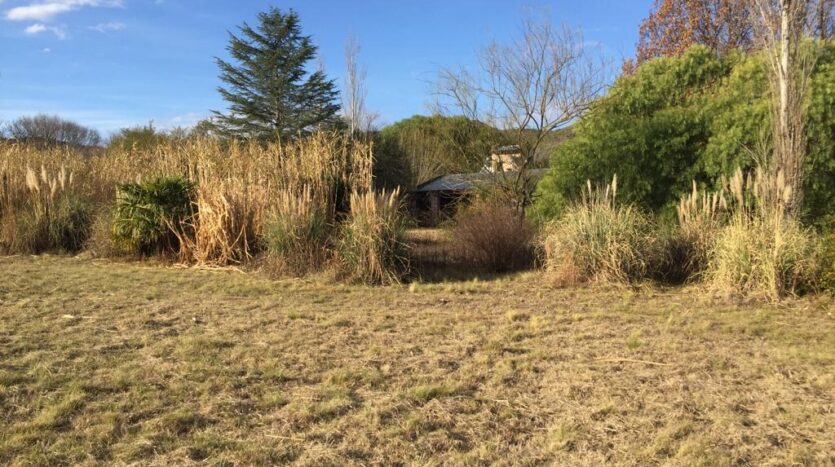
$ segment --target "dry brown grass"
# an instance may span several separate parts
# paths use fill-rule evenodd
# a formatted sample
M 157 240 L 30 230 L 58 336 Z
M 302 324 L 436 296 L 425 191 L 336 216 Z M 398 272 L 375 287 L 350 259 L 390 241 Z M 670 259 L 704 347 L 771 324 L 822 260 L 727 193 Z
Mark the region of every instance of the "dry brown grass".
M 835 305 L 830 298 L 790 299 L 779 304 L 726 302 L 691 289 L 662 291 L 600 288 L 568 289 L 542 288 L 543 274 L 531 273 L 496 281 L 380 287 L 325 285 L 299 279 L 274 281 L 229 270 L 203 271 L 43 256 L 0 258 L 0 463 L 15 465 L 104 464 L 185 465 L 321 464 L 792 465 L 831 465 L 835 460 L 831 427 L 835 425 Z

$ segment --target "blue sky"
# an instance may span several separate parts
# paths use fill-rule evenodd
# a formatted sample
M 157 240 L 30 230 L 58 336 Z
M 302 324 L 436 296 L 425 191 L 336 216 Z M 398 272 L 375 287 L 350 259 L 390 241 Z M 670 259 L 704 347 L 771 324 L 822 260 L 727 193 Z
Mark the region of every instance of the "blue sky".
M 228 34 L 245 21 L 253 25 L 256 14 L 271 5 L 282 9 L 293 8 L 300 14 L 304 34 L 312 35 L 327 73 L 341 85 L 344 68 L 343 52 L 346 39 L 353 34 L 361 43 L 360 62 L 367 68 L 368 108 L 381 114 L 381 123 L 390 123 L 417 113 L 427 113 L 431 99 L 430 87 L 439 67 L 472 64 L 479 49 L 494 39 L 501 40 L 514 34 L 523 15 L 548 16 L 553 23 L 583 28 L 585 40 L 617 63 L 634 54 L 638 25 L 649 12 L 652 0 L 557 0 L 546 2 L 499 0 L 302 0 L 265 2 L 250 0 L 0 0 L 0 122 L 35 113 L 57 114 L 108 133 L 120 128 L 154 121 L 158 127 L 187 126 L 208 115 L 212 109 L 225 108 L 216 91 L 219 82 L 214 57 L 225 57 Z

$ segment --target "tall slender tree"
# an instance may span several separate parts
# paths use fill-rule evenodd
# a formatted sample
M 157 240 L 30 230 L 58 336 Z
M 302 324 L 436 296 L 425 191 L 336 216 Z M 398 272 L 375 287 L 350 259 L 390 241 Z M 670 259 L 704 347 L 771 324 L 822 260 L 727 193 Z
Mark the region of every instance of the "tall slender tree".
M 339 125 L 339 95 L 335 83 L 327 78 L 321 68 L 310 72 L 309 63 L 316 58 L 317 49 L 310 37 L 302 34 L 298 14 L 291 9 L 285 14 L 275 7 L 258 15 L 258 25 L 255 29 L 245 23 L 239 29 L 240 35 L 231 34 L 227 49 L 235 64 L 216 58 L 220 71 L 220 78 L 227 86 L 217 88 L 229 105 L 228 113 L 215 112 L 215 123 L 221 133 L 227 136 L 268 140 L 294 137 L 320 128 Z
M 832 4 L 826 0 L 753 0 L 760 14 L 754 24 L 757 32 L 757 37 L 768 59 L 771 85 L 773 114 L 772 128 L 773 156 L 764 164 L 784 179 L 791 192 L 785 203 L 787 214 L 797 216 L 802 202 L 804 166 L 807 154 L 805 102 L 810 89 L 811 77 L 817 57 L 817 48 L 813 46 L 804 47 L 802 43 L 804 36 L 815 32 L 815 23 L 808 18 L 814 18 L 821 5 Z

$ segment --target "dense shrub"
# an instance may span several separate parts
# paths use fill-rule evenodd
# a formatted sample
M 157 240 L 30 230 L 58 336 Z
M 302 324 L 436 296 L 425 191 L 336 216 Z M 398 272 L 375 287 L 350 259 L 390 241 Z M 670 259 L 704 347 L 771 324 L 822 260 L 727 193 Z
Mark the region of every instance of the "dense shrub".
M 350 197 L 350 214 L 341 227 L 337 248 L 342 272 L 348 280 L 373 284 L 398 283 L 408 270 L 407 245 L 405 239 L 406 219 L 404 215 L 399 196 L 399 190 L 391 192 L 367 192 L 362 194 L 352 193 Z
M 677 199 L 689 191 L 692 180 L 718 190 L 721 176 L 730 174 L 739 166 L 748 171 L 756 165 L 751 152 L 769 141 L 771 111 L 766 70 L 761 55 L 730 54 L 719 56 L 704 47 L 695 47 L 680 56 L 647 61 L 631 75 L 622 76 L 581 120 L 573 126 L 574 137 L 556 149 L 551 160 L 552 169 L 539 184 L 535 215 L 543 220 L 555 217 L 569 204 L 588 179 L 599 180 L 616 171 L 623 183 L 622 200 L 652 211 L 666 211 L 671 219 Z M 823 47 L 812 78 L 807 127 L 808 144 L 803 205 L 803 221 L 813 222 L 829 212 L 835 199 L 835 122 L 835 45 L 828 44 Z
M 450 232 L 452 256 L 470 268 L 481 269 L 491 272 L 505 272 L 530 267 L 534 259 L 533 244 L 534 230 L 528 221 L 520 216 L 518 211 L 510 206 L 496 203 L 491 200 L 478 200 L 471 205 L 461 209 L 457 214 Z
M 127 183 L 118 185 L 115 212 L 113 223 L 113 231 L 114 239 L 129 250 L 144 254 L 159 252 L 178 253 L 179 249 L 181 230 L 186 227 L 186 223 L 192 215 L 192 204 L 195 193 L 195 184 L 180 177 L 161 177 L 142 183 Z
M 331 227 L 328 221 L 328 217 L 322 206 L 315 202 L 310 188 L 306 187 L 299 193 L 284 191 L 279 194 L 266 222 L 265 231 L 265 238 L 272 265 L 278 268 L 278 272 L 300 275 L 316 270 L 322 266 L 327 259 L 328 244 Z
M 604 188 L 593 189 L 589 181 L 580 201 L 568 206 L 562 216 L 547 226 L 544 240 L 545 262 L 546 269 L 554 274 L 558 283 L 563 284 L 592 281 L 627 283 L 646 278 L 653 251 L 653 230 L 651 220 L 633 206 L 617 203 L 617 182 L 614 178 L 612 183 Z

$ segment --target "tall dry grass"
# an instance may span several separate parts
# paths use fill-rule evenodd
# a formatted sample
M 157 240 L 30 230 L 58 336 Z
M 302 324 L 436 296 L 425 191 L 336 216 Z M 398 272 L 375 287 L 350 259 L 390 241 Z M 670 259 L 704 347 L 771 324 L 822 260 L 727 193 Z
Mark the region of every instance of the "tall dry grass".
M 263 235 L 265 211 L 268 207 L 266 187 L 244 183 L 236 179 L 227 180 L 207 179 L 198 185 L 190 224 L 186 230 L 174 228 L 173 231 L 178 233 L 180 245 L 179 256 L 185 262 L 222 265 L 243 263 L 264 249 Z
M 288 142 L 263 145 L 254 142 L 222 141 L 214 139 L 190 139 L 171 141 L 144 151 L 102 150 L 89 154 L 68 148 L 38 148 L 25 144 L 0 142 L 0 220 L 15 216 L 27 195 L 25 176 L 26 166 L 43 166 L 50 174 L 62 167 L 76 176 L 75 190 L 88 198 L 98 211 L 108 213 L 113 204 L 117 186 L 124 183 L 178 176 L 195 183 L 199 190 L 194 204 L 193 233 L 181 239 L 180 258 L 191 263 L 221 265 L 245 261 L 263 249 L 266 223 L 269 212 L 290 193 L 302 194 L 307 189 L 310 200 L 322 213 L 328 226 L 335 227 L 338 211 L 344 210 L 350 192 L 366 192 L 372 188 L 372 149 L 370 144 L 351 140 L 338 133 L 318 133 L 309 137 Z
M 797 219 L 788 215 L 794 193 L 780 171 L 775 176 L 759 167 L 755 172 L 745 175 L 738 169 L 732 178 L 723 182 L 729 195 L 732 213 L 726 225 L 720 229 L 710 254 L 707 276 L 710 285 L 713 289 L 731 293 L 762 295 L 774 299 L 815 289 L 818 285 L 822 274 L 822 244 L 815 233 L 801 225 Z
M 269 252 L 270 266 L 280 273 L 288 273 L 294 275 L 301 275 L 320 269 L 328 259 L 333 225 L 329 219 L 326 207 L 316 202 L 312 187 L 306 186 L 298 192 L 287 190 L 280 191 L 271 207 L 266 226 L 265 237 Z
M 362 193 L 354 192 L 350 194 L 350 214 L 341 227 L 337 248 L 342 272 L 348 280 L 372 284 L 398 283 L 408 270 L 408 255 L 405 234 L 407 224 L 398 189 L 390 192 L 385 191 L 377 193 L 370 191 Z
M 76 252 L 82 248 L 89 234 L 92 217 L 92 211 L 89 202 L 74 189 L 74 175 L 63 167 L 51 174 L 43 165 L 38 173 L 28 166 L 24 172 L 24 187 L 14 186 L 9 182 L 10 177 L 3 176 L 3 187 L 0 193 L 0 248 L 12 253 L 39 253 L 47 251 L 57 251 Z
M 619 203 L 617 199 L 617 179 L 615 175 L 610 183 L 601 187 L 593 188 L 590 180 L 578 201 L 570 206 L 562 217 L 547 226 L 543 242 L 546 269 L 553 274 L 559 285 L 593 281 L 600 282 L 629 283 L 644 278 L 647 274 L 652 248 L 652 220 L 633 206 Z
M 719 231 L 727 220 L 728 204 L 724 189 L 714 192 L 699 190 L 694 180 L 691 191 L 681 197 L 676 210 L 678 223 L 671 228 L 658 228 L 655 253 L 653 257 L 652 275 L 661 282 L 678 284 L 700 280 L 707 269 L 711 250 Z

